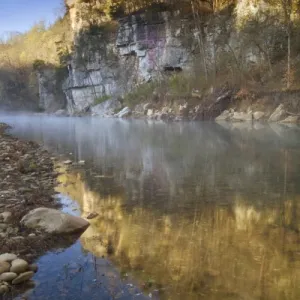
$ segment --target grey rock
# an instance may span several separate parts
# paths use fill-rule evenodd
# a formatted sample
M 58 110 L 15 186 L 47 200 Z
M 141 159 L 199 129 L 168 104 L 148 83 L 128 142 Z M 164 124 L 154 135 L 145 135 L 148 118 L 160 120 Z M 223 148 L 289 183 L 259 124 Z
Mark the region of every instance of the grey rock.
M 3 281 L 9 282 L 15 279 L 18 275 L 16 273 L 10 272 L 4 272 L 6 273 L 2 273 L 0 276 L 0 282 Z
M 26 272 L 21 274 L 11 282 L 13 283 L 11 284 L 15 285 L 20 284 L 31 279 L 34 275 L 34 272 L 30 271 L 28 272 Z
M 82 218 L 66 214 L 61 212 L 57 210 L 46 208 L 38 208 L 31 211 L 25 216 L 21 219 L 21 224 L 29 228 L 36 229 L 40 229 L 44 230 L 49 233 L 59 233 L 64 234 L 77 232 L 84 231 L 91 224 L 87 221 Z
M 2 261 L 6 262 L 10 262 L 17 259 L 17 255 L 16 255 L 12 253 L 4 253 L 6 254 L 1 254 L 0 257 L 0 262 Z
M 59 109 L 61 110 L 57 110 L 54 114 L 56 116 L 68 116 L 68 114 L 67 110 L 63 109 Z
M 223 111 L 215 120 L 218 121 L 225 121 L 230 120 L 233 115 L 233 113 L 228 110 Z
M 238 122 L 251 121 L 252 121 L 252 112 L 246 112 L 248 113 L 240 112 L 234 112 L 232 117 L 232 121 Z
M 122 105 L 119 100 L 115 99 L 110 99 L 106 101 L 104 101 L 104 102 L 90 108 L 93 116 L 101 116 L 103 117 L 108 116 L 112 116 L 115 112 L 116 111 L 121 109 L 122 107 Z

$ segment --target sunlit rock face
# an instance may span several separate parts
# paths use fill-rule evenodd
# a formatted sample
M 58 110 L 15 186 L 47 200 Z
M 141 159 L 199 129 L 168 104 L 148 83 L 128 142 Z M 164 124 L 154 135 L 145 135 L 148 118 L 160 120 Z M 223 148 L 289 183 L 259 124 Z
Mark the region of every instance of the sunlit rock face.
M 184 45 L 184 38 L 188 31 L 190 35 L 191 29 L 187 21 L 173 21 L 170 13 L 159 13 L 151 19 L 144 15 L 136 15 L 127 17 L 119 21 L 115 30 L 109 37 L 95 38 L 84 32 L 84 26 L 80 20 L 74 20 L 71 15 L 73 29 L 78 33 L 75 37 L 75 51 L 69 71 L 69 80 L 65 88 L 68 101 L 75 111 L 82 111 L 93 104 L 95 99 L 104 95 L 112 95 L 116 96 L 121 95 L 131 90 L 135 84 L 149 81 L 161 73 L 159 72 L 189 70 L 192 66 L 193 58 L 191 54 L 191 48 L 194 45 Z M 71 6 L 70 15 L 75 14 L 76 7 Z
M 63 87 L 68 103 L 68 109 L 70 113 L 82 112 L 87 110 L 94 105 L 95 99 L 111 95 L 115 97 L 121 96 L 133 90 L 137 85 L 178 72 L 189 74 L 195 72 L 200 76 L 204 75 L 203 54 L 205 57 L 207 70 L 213 70 L 216 59 L 228 57 L 228 47 L 231 53 L 238 53 L 245 66 L 255 63 L 259 64 L 265 59 L 254 44 L 249 43 L 245 46 L 243 37 L 239 35 L 237 28 L 248 18 L 249 14 L 254 15 L 264 7 L 264 2 L 255 3 L 250 1 L 239 1 L 236 10 L 236 15 L 222 16 L 213 21 L 207 17 L 207 24 L 203 25 L 201 35 L 204 44 L 200 46 L 200 33 L 194 19 L 181 17 L 179 12 L 157 12 L 150 14 L 135 14 L 113 21 L 104 15 L 98 17 L 96 27 L 89 12 L 91 8 L 89 2 L 73 0 L 66 1 L 71 21 L 72 30 L 74 34 L 74 51 L 69 68 L 69 78 Z M 205 14 L 210 12 L 203 8 Z

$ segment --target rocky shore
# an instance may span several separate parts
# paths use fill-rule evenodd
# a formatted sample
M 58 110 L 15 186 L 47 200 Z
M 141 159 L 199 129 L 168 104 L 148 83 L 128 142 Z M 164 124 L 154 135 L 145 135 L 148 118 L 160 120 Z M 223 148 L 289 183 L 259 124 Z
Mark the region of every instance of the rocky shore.
M 204 96 L 196 91 L 191 96 L 175 99 L 169 99 L 164 96 L 160 98 L 165 100 L 155 101 L 149 97 L 148 101 L 141 102 L 133 107 L 129 107 L 124 104 L 121 98 L 112 98 L 94 106 L 90 106 L 86 111 L 69 114 L 66 110 L 60 110 L 55 113 L 56 116 L 94 116 L 125 119 L 132 118 L 149 120 L 170 121 L 213 121 L 220 122 L 224 121 L 237 122 L 258 122 L 281 123 L 285 124 L 294 123 L 300 123 L 300 108 L 298 105 L 299 92 L 264 93 L 260 92 L 255 93 L 244 89 L 231 89 L 226 86 L 222 88 Z
M 37 144 L 33 142 L 16 139 L 5 132 L 9 127 L 5 124 L 0 123 L 0 248 L 0 299 L 9 293 L 10 297 L 13 291 L 24 288 L 23 283 L 28 281 L 34 274 L 37 268 L 31 266 L 34 260 L 48 250 L 71 245 L 76 237 L 72 234 L 79 230 L 84 229 L 89 225 L 87 221 L 61 213 L 58 209 L 61 205 L 55 196 L 56 179 L 58 175 L 54 168 L 54 163 L 49 153 Z M 16 265 L 24 266 L 17 269 Z M 57 227 L 50 227 L 54 223 Z M 63 236 L 64 232 L 69 235 Z

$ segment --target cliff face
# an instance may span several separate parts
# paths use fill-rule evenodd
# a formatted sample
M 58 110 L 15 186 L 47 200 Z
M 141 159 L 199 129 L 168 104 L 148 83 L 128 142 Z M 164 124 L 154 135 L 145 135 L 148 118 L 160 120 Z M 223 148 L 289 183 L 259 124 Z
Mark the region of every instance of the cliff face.
M 191 32 L 187 21 L 182 20 L 172 21 L 169 13 L 160 13 L 151 19 L 147 19 L 147 15 L 134 15 L 120 20 L 116 31 L 107 36 L 105 27 L 102 32 L 90 33 L 78 32 L 75 37 L 75 52 L 71 62 L 68 83 L 64 88 L 67 96 L 69 110 L 73 113 L 83 111 L 94 104 L 95 99 L 106 95 L 119 96 L 129 91 L 136 85 L 143 82 L 147 82 L 166 71 L 176 71 L 187 70 L 191 68 L 193 63 L 192 44 L 183 45 L 183 38 L 186 34 Z
M 242 65 L 258 65 L 267 60 L 262 50 L 253 43 L 246 43 L 236 28 L 236 20 L 231 12 L 206 18 L 196 20 L 191 17 L 184 18 L 179 12 L 163 12 L 139 13 L 125 17 L 116 21 L 110 21 L 104 18 L 97 26 L 89 24 L 88 20 L 84 18 L 83 13 L 85 4 L 74 0 L 66 1 L 71 21 L 74 43 L 73 51 L 69 62 L 67 79 L 62 82 L 62 89 L 66 99 L 65 109 L 71 114 L 93 111 L 93 106 L 107 99 L 120 99 L 141 84 L 155 80 L 167 78 L 171 74 L 194 74 L 204 77 L 206 73 L 217 73 L 217 61 L 220 66 L 218 68 L 224 71 L 229 64 L 238 69 Z M 43 82 L 47 81 L 47 76 L 39 76 L 41 100 L 43 107 L 47 110 L 51 103 L 56 101 L 54 95 L 43 88 Z M 53 85 L 58 85 L 53 80 Z

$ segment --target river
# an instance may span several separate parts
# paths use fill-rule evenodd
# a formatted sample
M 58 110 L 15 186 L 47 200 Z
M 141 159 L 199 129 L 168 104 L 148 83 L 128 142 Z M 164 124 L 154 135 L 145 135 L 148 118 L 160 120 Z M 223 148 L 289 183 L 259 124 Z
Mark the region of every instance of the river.
M 28 295 L 29 299 L 194 299 L 224 300 L 249 299 L 295 300 L 300 298 L 300 127 L 275 124 L 221 124 L 200 122 L 172 123 L 92 118 L 59 118 L 41 115 L 24 116 L 1 116 L 0 120 L 13 126 L 11 133 L 19 137 L 39 142 L 56 155 L 70 158 L 75 161 L 84 160 L 86 165 L 71 168 L 61 167 L 58 188 L 59 196 L 65 205 L 65 210 L 72 213 L 85 215 L 92 211 L 100 215 L 91 222 L 91 226 L 72 247 L 42 256 L 38 262 L 40 269 L 35 278 L 37 285 Z

